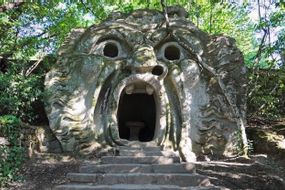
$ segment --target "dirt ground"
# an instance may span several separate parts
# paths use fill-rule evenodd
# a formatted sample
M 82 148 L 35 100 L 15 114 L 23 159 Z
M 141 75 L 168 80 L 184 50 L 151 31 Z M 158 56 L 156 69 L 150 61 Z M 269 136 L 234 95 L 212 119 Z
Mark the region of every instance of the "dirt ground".
M 81 161 L 70 158 L 64 160 L 48 159 L 40 159 L 36 158 L 36 159 L 27 160 L 24 164 L 19 174 L 24 178 L 18 182 L 15 182 L 9 185 L 5 190 L 48 190 L 57 185 L 67 182 L 67 179 L 65 178 L 66 174 L 70 172 L 74 172 L 78 171 Z
M 268 156 L 269 155 L 260 154 L 258 155 L 251 155 L 250 159 L 240 158 L 229 160 L 224 160 L 209 162 L 204 162 L 196 164 L 197 173 L 208 176 L 213 184 L 217 186 L 221 186 L 230 189 L 243 189 L 266 190 L 285 190 L 285 160 L 280 159 Z

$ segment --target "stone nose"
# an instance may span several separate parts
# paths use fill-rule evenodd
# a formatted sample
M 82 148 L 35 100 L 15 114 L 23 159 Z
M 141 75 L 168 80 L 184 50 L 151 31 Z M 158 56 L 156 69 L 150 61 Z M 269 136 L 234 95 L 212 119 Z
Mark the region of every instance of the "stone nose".
M 167 74 L 168 70 L 167 67 L 166 67 L 162 65 L 154 65 L 156 66 L 152 67 L 151 73 L 154 75 L 159 77 L 159 79 L 163 79 Z
M 155 65 L 157 64 L 156 55 L 155 55 L 153 47 L 149 46 L 139 46 L 141 47 L 137 47 L 133 55 L 134 63 L 137 67 L 142 66 L 142 67 L 146 67 L 150 66 Z
M 127 69 L 131 71 L 134 74 L 141 74 L 148 73 L 158 77 L 158 79 L 163 79 L 167 75 L 168 71 L 167 67 L 163 65 L 157 65 L 159 64 L 152 66 L 128 66 Z
M 149 73 L 153 75 L 158 77 L 158 79 L 163 79 L 166 75 L 168 71 L 167 67 L 163 65 L 158 64 L 154 50 L 152 46 L 140 46 L 135 48 L 136 50 L 133 55 L 133 62 L 130 67 L 133 73 Z

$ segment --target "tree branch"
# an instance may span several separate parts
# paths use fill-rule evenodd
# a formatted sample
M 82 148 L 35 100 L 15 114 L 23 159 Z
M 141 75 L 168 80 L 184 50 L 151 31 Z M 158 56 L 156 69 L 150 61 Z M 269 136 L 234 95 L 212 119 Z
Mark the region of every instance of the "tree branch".
M 207 63 L 198 53 L 194 53 L 194 56 L 195 54 L 197 59 L 200 67 L 208 71 L 217 81 L 222 92 L 225 97 L 228 104 L 231 109 L 237 124 L 241 132 L 241 136 L 243 145 L 243 150 L 244 156 L 248 156 L 248 143 L 245 131 L 245 127 L 246 123 L 245 123 L 244 119 L 239 111 L 239 110 L 234 101 L 232 100 L 231 95 L 228 91 L 225 84 L 224 83 L 221 76 L 216 69 L 208 64 Z M 192 48 L 183 42 L 183 40 L 181 40 L 179 36 L 174 35 L 174 37 L 179 44 L 186 49 L 189 53 L 194 52 Z
M 92 9 L 88 6 L 85 4 L 83 0 L 80 0 L 80 2 L 86 10 L 87 12 L 91 12 L 93 15 L 94 16 L 97 14 L 92 10 L 94 9 Z
M 166 23 L 166 27 L 168 30 L 169 26 L 169 19 L 167 9 L 167 7 L 164 1 L 165 0 L 161 0 L 161 5 L 163 10 Z
M 263 32 L 263 35 L 257 52 L 254 58 L 253 69 L 251 75 L 253 76 L 258 75 L 248 82 L 248 89 L 252 89 L 249 91 L 248 96 L 250 99 L 257 88 L 257 83 L 259 78 L 259 74 L 258 73 L 259 68 L 258 66 L 261 59 L 262 51 L 263 53 L 264 45 L 265 44 L 267 37 L 269 40 L 269 46 L 270 44 L 271 39 L 270 34 L 270 30 L 269 26 L 266 26 L 262 28 Z M 263 21 L 261 13 L 261 7 L 260 0 L 257 1 L 258 5 L 258 9 L 259 23 L 262 23 Z M 265 21 L 267 16 L 265 12 L 264 15 Z M 248 91 L 250 90 L 246 90 Z
M 43 60 L 45 56 L 44 53 L 40 58 L 40 59 L 35 62 L 31 67 L 29 67 L 25 74 L 26 77 L 28 77 L 38 66 Z
M 210 17 L 209 30 L 210 35 L 212 32 L 212 24 L 213 20 L 212 22 L 213 17 L 212 19 L 213 15 L 213 6 L 211 2 L 210 5 Z

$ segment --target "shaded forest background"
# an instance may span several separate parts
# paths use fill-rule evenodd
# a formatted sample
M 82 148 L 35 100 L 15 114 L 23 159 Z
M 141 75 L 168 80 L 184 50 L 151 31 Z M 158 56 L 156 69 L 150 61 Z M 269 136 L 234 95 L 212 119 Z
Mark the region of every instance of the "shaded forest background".
M 44 110 L 44 76 L 56 61 L 56 51 L 67 35 L 74 28 L 86 27 L 98 23 L 107 18 L 108 14 L 115 11 L 127 13 L 135 9 L 146 8 L 162 10 L 161 1 L 139 0 L 122 1 L 118 0 L 105 0 L 81 1 L 74 3 L 70 1 L 55 1 L 24 2 L 20 1 L 11 3 L 4 1 L 0 1 L 0 187 L 8 181 L 18 178 L 16 174 L 24 158 L 25 149 L 21 144 L 21 123 L 27 123 L 33 125 L 48 123 Z M 243 53 L 248 72 L 249 81 L 247 85 L 248 121 L 253 120 L 280 121 L 284 120 L 285 114 L 285 3 L 281 1 L 262 0 L 241 2 L 213 0 L 183 0 L 179 1 L 169 0 L 164 3 L 168 6 L 175 5 L 181 5 L 189 12 L 188 19 L 201 29 L 213 35 L 222 34 L 235 38 L 239 48 Z

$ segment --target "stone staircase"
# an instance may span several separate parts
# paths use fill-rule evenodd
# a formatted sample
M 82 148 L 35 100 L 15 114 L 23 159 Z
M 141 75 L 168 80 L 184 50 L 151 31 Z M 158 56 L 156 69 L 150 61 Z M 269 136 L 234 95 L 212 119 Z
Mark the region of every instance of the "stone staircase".
M 170 151 L 163 151 L 158 147 L 149 143 L 142 143 L 134 142 L 127 146 L 123 146 L 116 148 L 116 156 L 102 156 L 100 163 L 87 163 L 81 166 L 78 173 L 70 173 L 66 175 L 70 181 L 70 184 L 60 185 L 55 187 L 54 190 L 185 190 L 183 189 L 192 190 L 201 189 L 208 190 L 221 189 L 218 187 L 212 186 L 209 180 L 206 176 L 200 175 L 195 172 L 195 165 L 191 163 L 181 163 L 179 156 Z

